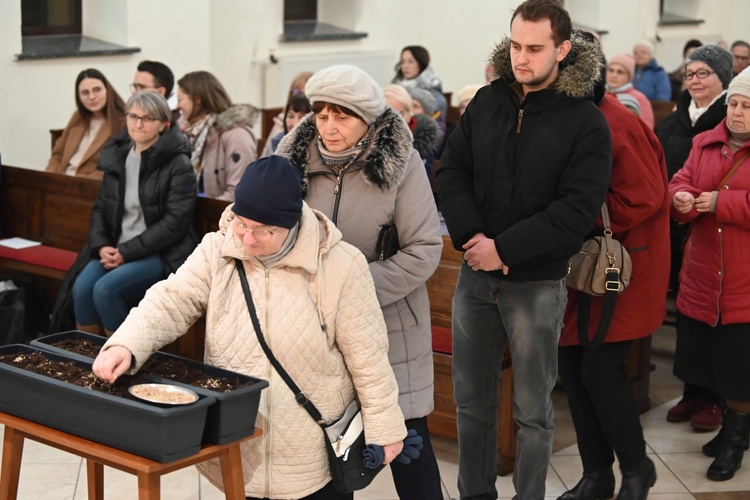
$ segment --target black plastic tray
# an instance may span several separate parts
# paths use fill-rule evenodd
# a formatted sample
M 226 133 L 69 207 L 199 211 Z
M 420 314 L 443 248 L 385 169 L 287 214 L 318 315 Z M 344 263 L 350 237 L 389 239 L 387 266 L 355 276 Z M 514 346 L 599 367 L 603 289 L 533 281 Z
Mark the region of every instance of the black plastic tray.
M 253 434 L 260 400 L 261 390 L 269 386 L 267 381 L 199 362 L 183 357 L 158 351 L 151 356 L 158 360 L 170 360 L 182 362 L 190 368 L 201 370 L 209 376 L 224 377 L 243 383 L 250 383 L 250 385 L 228 392 L 220 392 L 191 385 L 155 375 L 148 375 L 159 381 L 188 388 L 201 395 L 212 396 L 216 403 L 209 408 L 203 439 L 203 443 L 226 444 Z M 66 339 L 80 340 L 84 339 L 101 346 L 106 342 L 106 338 L 80 331 L 70 331 L 49 335 L 32 341 L 31 345 L 40 349 L 79 359 L 90 363 L 92 359 L 51 345 Z
M 169 462 L 193 455 L 200 450 L 208 408 L 215 402 L 213 397 L 202 394 L 197 402 L 186 405 L 174 406 L 156 405 L 129 399 L 89 389 L 41 375 L 4 363 L 0 363 L 0 410 L 13 415 L 160 462 Z M 30 346 L 19 344 L 0 346 L 0 354 L 27 353 L 41 351 Z M 81 368 L 90 369 L 92 364 L 46 351 L 41 353 L 53 361 L 72 361 Z M 155 378 L 139 374 L 138 379 L 155 382 Z

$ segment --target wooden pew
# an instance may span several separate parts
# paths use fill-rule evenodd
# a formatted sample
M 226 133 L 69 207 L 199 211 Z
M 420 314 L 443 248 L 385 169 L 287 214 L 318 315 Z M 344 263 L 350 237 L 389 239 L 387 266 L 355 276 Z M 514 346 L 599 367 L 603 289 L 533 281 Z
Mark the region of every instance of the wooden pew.
M 654 116 L 654 130 L 658 127 L 662 120 L 674 110 L 676 103 L 672 101 L 658 101 L 652 100 L 650 102 L 653 110 Z
M 20 237 L 40 242 L 45 246 L 41 251 L 50 250 L 50 255 L 60 256 L 63 252 L 73 259 L 84 245 L 87 238 L 91 212 L 99 187 L 98 181 L 3 165 L 0 187 L 0 226 L 3 230 L 3 237 Z M 50 268 L 43 260 L 35 263 L 17 260 L 10 254 L 0 258 L 0 268 L 6 275 L 21 274 L 33 278 L 33 284 L 43 295 L 43 325 L 45 329 L 61 281 L 65 274 L 65 270 Z M 218 200 L 199 198 L 196 214 L 196 227 L 201 235 L 218 229 L 218 220 L 229 202 Z M 194 359 L 202 360 L 205 329 L 203 322 L 199 321 L 189 332 L 166 350 Z

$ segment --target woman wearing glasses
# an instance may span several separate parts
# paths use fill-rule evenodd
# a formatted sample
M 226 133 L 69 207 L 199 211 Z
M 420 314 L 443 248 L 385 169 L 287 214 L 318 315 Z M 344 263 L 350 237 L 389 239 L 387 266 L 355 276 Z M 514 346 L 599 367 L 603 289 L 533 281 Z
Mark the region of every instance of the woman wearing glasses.
M 123 321 L 131 308 L 137 304 L 151 285 L 163 279 L 179 267 L 196 246 L 198 239 L 194 224 L 194 214 L 197 200 L 196 183 L 189 157 L 189 147 L 182 133 L 170 126 L 171 113 L 164 97 L 151 90 L 132 95 L 126 105 L 127 130 L 115 136 L 101 153 L 98 169 L 103 172 L 102 184 L 93 208 L 87 244 L 83 251 L 90 259 L 76 279 L 72 289 L 76 322 L 79 330 L 100 334 L 100 324 L 109 336 Z
M 45 170 L 53 173 L 101 179 L 103 173 L 96 168 L 99 155 L 106 142 L 114 135 L 124 128 L 124 102 L 100 71 L 90 68 L 78 73 L 75 84 L 75 98 L 77 109 L 66 126 L 61 137 L 55 142 L 51 157 Z
M 707 471 L 708 478 L 717 481 L 730 480 L 740 467 L 750 436 L 750 365 L 747 360 L 750 349 L 750 274 L 748 270 L 747 248 L 750 244 L 748 192 L 750 188 L 750 70 L 746 69 L 731 82 L 727 90 L 725 119 L 712 130 L 697 136 L 685 166 L 670 181 L 671 215 L 680 222 L 693 224 L 686 246 L 680 292 L 676 304 L 678 312 L 678 341 L 674 373 L 687 382 L 716 390 L 726 401 L 726 410 L 721 431 L 701 449 L 704 454 L 715 459 Z
M 694 137 L 717 126 L 727 114 L 724 95 L 733 75 L 733 57 L 730 52 L 716 45 L 707 44 L 696 49 L 687 57 L 683 75 L 687 88 L 677 100 L 676 110 L 663 119 L 656 132 L 664 150 L 670 179 L 682 168 L 688 158 Z M 681 322 L 678 314 L 676 358 L 674 368 L 675 375 L 686 382 L 682 400 L 667 413 L 667 420 L 671 422 L 691 422 L 691 426 L 697 430 L 708 431 L 717 429 L 722 423 L 721 401 L 715 391 L 709 387 L 699 386 L 689 381 L 681 371 L 683 346 Z M 670 288 L 674 297 L 678 300 L 679 276 L 683 258 L 683 248 L 687 225 L 670 220 L 671 267 L 670 272 Z
M 152 353 L 181 335 L 201 316 L 206 316 L 205 362 L 268 380 L 270 386 L 262 393 L 256 425 L 264 431 L 261 437 L 241 444 L 245 493 L 248 498 L 338 500 L 353 499 L 353 494 L 333 491 L 322 431 L 271 365 L 257 339 L 238 273 L 245 274 L 265 341 L 282 366 L 328 422 L 337 419 L 356 394 L 360 401 L 367 441 L 384 447 L 386 464 L 401 452 L 406 431 L 398 402 L 398 386 L 388 362 L 388 335 L 365 257 L 354 247 L 343 241 L 341 233 L 328 218 L 302 201 L 301 174 L 292 164 L 277 155 L 249 164 L 237 187 L 236 202 L 224 211 L 217 232 L 209 233 L 177 272 L 153 287 L 103 348 L 93 365 L 94 374 L 111 382 L 126 371 L 138 369 Z M 223 487 L 218 459 L 199 465 L 200 470 L 216 487 Z
M 205 71 L 198 71 L 187 74 L 178 80 L 178 108 L 181 112 L 180 127 L 188 138 L 192 152 L 191 161 L 199 183 L 198 191 L 208 198 L 235 201 L 235 188 L 248 164 L 257 159 L 257 140 L 252 127 L 258 117 L 259 111 L 250 104 L 233 104 L 223 86 L 215 76 Z

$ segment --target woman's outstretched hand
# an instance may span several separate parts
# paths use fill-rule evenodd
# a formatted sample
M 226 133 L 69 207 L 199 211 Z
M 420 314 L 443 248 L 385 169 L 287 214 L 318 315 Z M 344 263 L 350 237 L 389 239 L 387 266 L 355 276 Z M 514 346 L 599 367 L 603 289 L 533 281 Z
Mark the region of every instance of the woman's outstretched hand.
M 115 382 L 119 376 L 123 374 L 129 370 L 132 363 L 132 353 L 126 348 L 122 346 L 113 346 L 101 352 L 96 358 L 92 366 L 92 371 L 94 375 L 106 381 L 111 384 Z

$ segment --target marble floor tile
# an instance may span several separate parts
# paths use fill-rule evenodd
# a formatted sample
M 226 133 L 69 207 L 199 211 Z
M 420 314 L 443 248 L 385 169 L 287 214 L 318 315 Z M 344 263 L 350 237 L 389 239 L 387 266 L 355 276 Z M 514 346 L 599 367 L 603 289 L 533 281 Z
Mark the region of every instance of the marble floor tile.
M 650 448 L 657 454 L 681 452 L 691 453 L 696 452 L 700 453 L 702 446 L 712 439 L 718 431 L 706 432 L 697 432 L 692 429 L 688 422 L 682 423 L 675 423 L 667 422 L 666 419 L 642 419 L 641 421 L 644 433 L 644 437 Z
M 73 500 L 80 467 L 80 459 L 78 463 L 52 464 L 42 464 L 24 463 L 20 470 L 18 494 L 17 498 L 21 500 Z
M 661 453 L 660 458 L 666 465 L 680 480 L 691 493 L 708 492 L 743 492 L 750 493 L 750 468 L 746 465 L 737 472 L 734 478 L 728 481 L 712 481 L 706 477 L 706 471 L 714 459 L 705 456 L 700 453 Z M 750 453 L 745 452 L 744 462 L 750 460 Z
M 161 476 L 161 497 L 170 500 L 201 500 L 198 473 L 194 467 L 188 467 L 165 475 Z M 123 472 L 109 467 L 104 467 L 104 496 L 106 500 L 132 500 L 138 497 L 138 481 L 135 475 Z M 80 471 L 78 478 L 78 487 L 76 488 L 74 500 L 86 500 L 88 496 L 85 465 Z M 220 498 L 224 498 L 223 493 Z

